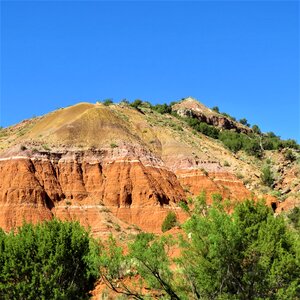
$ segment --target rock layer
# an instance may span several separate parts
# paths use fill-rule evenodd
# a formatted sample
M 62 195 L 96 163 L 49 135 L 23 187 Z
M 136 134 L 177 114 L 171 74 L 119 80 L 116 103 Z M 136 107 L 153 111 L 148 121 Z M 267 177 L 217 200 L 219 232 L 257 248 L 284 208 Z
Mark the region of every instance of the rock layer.
M 2 179 L 0 185 L 0 226 L 6 230 L 22 224 L 23 220 L 34 222 L 50 218 L 54 215 L 71 220 L 74 216 L 80 220 L 89 219 L 85 225 L 91 225 L 94 221 L 96 213 L 90 213 L 90 208 L 101 206 L 112 208 L 118 217 L 127 221 L 134 219 L 134 223 L 142 226 L 148 223 L 140 216 L 142 210 L 147 207 L 153 210 L 173 206 L 186 196 L 174 173 L 162 167 L 143 163 L 137 158 L 127 157 L 115 159 L 110 159 L 103 154 L 91 156 L 83 152 L 61 154 L 56 153 L 28 158 L 8 158 L 0 160 L 0 174 Z M 78 209 L 72 210 L 73 204 L 79 208 L 88 207 L 89 213 L 84 214 Z M 150 216 L 150 210 L 143 212 L 144 217 Z M 62 207 L 68 209 L 61 211 Z M 151 225 L 145 225 L 148 229 Z

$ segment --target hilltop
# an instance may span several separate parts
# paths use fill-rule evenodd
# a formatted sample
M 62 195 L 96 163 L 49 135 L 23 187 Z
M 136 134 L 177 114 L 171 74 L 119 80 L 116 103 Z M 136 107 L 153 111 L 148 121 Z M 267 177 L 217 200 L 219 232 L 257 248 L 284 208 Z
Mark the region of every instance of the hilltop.
M 113 231 L 120 233 L 132 230 L 137 230 L 136 225 L 145 230 L 159 232 L 162 221 L 169 210 L 175 211 L 179 219 L 185 219 L 184 215 L 178 206 L 179 202 L 205 191 L 210 202 L 213 194 L 217 193 L 234 201 L 241 201 L 246 198 L 255 197 L 266 197 L 277 211 L 298 205 L 300 186 L 299 147 L 294 140 L 282 141 L 273 133 L 261 133 L 257 125 L 250 127 L 245 120 L 237 121 L 228 114 L 220 113 L 217 108 L 210 109 L 193 98 L 189 97 L 171 105 L 163 104 L 153 106 L 147 102 L 137 100 L 130 104 L 126 100 L 116 105 L 110 101 L 92 103 L 81 103 L 51 112 L 43 116 L 23 121 L 17 125 L 2 129 L 0 133 L 0 171 L 2 180 L 0 184 L 1 227 L 8 229 L 22 223 L 23 218 L 34 222 L 56 216 L 63 219 L 79 219 L 85 226 L 91 226 L 94 234 L 101 234 Z

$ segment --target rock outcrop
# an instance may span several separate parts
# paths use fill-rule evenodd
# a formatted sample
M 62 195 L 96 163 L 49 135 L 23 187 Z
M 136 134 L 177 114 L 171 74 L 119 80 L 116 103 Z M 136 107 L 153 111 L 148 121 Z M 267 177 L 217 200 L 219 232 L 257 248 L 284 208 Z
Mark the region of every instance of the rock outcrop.
M 248 126 L 244 126 L 240 123 L 236 122 L 228 117 L 227 117 L 208 108 L 196 100 L 190 97 L 188 97 L 181 102 L 176 104 L 172 106 L 172 110 L 174 111 L 179 115 L 183 117 L 190 117 L 195 118 L 202 122 L 206 123 L 222 129 L 233 130 L 237 132 L 241 132 L 246 133 L 253 132 Z
M 142 227 L 145 222 L 141 216 L 142 213 L 146 217 L 151 215 L 150 210 L 146 212 L 144 208 L 158 209 L 175 206 L 177 202 L 184 198 L 184 192 L 177 179 L 175 174 L 164 168 L 154 165 L 142 163 L 138 158 L 128 157 L 110 158 L 104 150 L 97 152 L 76 152 L 36 154 L 32 157 L 18 157 L 2 158 L 0 162 L 0 173 L 2 179 L 0 185 L 0 226 L 7 230 L 11 228 L 22 224 L 23 220 L 34 222 L 51 218 L 53 215 L 72 219 L 75 215 L 81 220 L 82 212 L 78 213 L 81 209 L 88 211 L 93 207 L 96 211 L 103 206 L 114 211 L 119 218 L 129 222 L 133 219 L 135 224 Z M 86 225 L 94 223 L 95 216 L 89 212 L 83 217 L 91 220 Z M 61 207 L 67 208 L 61 211 Z M 145 226 L 149 229 L 149 225 Z

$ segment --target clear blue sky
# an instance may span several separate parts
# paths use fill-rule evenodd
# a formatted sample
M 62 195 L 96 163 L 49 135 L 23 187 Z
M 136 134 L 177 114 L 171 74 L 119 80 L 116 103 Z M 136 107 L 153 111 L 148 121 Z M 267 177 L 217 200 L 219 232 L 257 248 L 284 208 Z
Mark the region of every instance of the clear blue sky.
M 299 74 L 299 1 L 221 1 L 175 2 L 165 1 L 141 2 L 43 1 L 1 1 L 1 115 L 0 124 L 5 127 L 27 118 L 82 101 L 93 102 L 110 97 L 116 102 L 124 98 L 131 100 L 139 98 L 154 103 L 170 102 L 191 95 L 208 106 L 219 106 L 220 110 L 239 118 L 246 117 L 251 124 L 258 124 L 264 132 L 272 131 L 284 138 L 292 138 L 300 141 Z

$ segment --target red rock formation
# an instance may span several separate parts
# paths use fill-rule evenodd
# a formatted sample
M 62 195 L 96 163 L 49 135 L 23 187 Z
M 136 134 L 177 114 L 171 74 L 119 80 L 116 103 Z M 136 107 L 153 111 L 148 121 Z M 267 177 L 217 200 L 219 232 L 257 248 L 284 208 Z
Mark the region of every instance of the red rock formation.
M 6 230 L 9 230 L 17 226 L 22 225 L 23 221 L 31 222 L 35 223 L 52 217 L 51 208 L 53 205 L 52 201 L 47 195 L 43 187 L 35 175 L 35 168 L 32 162 L 33 161 L 21 159 L 11 159 L 11 160 L 0 161 L 0 227 Z
M 176 172 L 179 180 L 182 186 L 193 195 L 199 195 L 203 191 L 205 191 L 207 195 L 207 199 L 210 203 L 211 199 L 211 195 L 217 193 L 222 195 L 223 199 L 229 198 L 230 199 L 236 199 L 240 200 L 251 197 L 250 191 L 246 189 L 242 181 L 237 178 L 236 176 L 227 172 L 220 171 L 218 172 L 209 172 L 198 170 L 189 169 L 191 170 L 181 170 Z
M 91 226 L 97 231 L 101 229 L 103 219 L 99 214 L 99 210 L 104 205 L 113 211 L 115 215 L 122 220 L 136 224 L 143 229 L 158 231 L 167 212 L 163 207 L 173 207 L 179 201 L 184 198 L 184 193 L 174 173 L 162 168 L 141 163 L 138 159 L 116 159 L 110 162 L 104 159 L 96 161 L 90 161 L 84 156 L 73 157 L 59 155 L 54 159 L 53 157 L 33 158 L 5 159 L 0 161 L 0 174 L 2 179 L 0 185 L 0 226 L 7 230 L 22 223 L 23 219 L 27 221 L 34 222 L 51 218 L 53 214 L 63 219 L 77 219 L 87 226 Z

